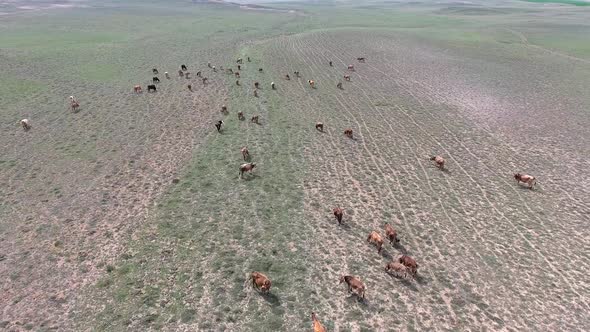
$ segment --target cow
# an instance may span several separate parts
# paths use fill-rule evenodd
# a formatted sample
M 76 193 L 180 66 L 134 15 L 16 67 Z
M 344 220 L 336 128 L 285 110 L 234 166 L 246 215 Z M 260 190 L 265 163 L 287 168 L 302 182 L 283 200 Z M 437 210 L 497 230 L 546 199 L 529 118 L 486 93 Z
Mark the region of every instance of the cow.
M 533 176 L 527 174 L 515 173 L 514 175 L 514 179 L 518 182 L 516 183 L 523 183 L 527 185 L 532 190 L 536 183 L 536 178 Z
M 228 68 L 227 70 L 226 68 L 226 72 L 229 74 L 233 74 L 233 69 L 232 68 Z
M 381 253 L 383 242 L 384 242 L 383 239 L 380 234 L 375 231 L 370 231 L 372 232 L 368 235 L 367 240 L 370 243 L 374 244 L 377 248 L 378 249 L 378 253 Z
M 391 245 L 392 244 L 397 243 L 400 241 L 397 237 L 397 233 L 395 229 L 388 223 L 386 223 L 385 226 L 385 230 L 386 238 L 389 239 Z
M 27 131 L 31 129 L 32 127 L 29 120 L 27 119 L 22 119 L 20 122 L 21 125 L 24 131 Z
M 76 111 L 79 107 L 80 106 L 78 102 L 74 96 L 70 96 L 69 98 L 70 100 L 70 107 L 72 111 Z
M 202 83 L 205 85 L 206 83 L 207 85 L 208 79 L 207 77 L 203 77 L 202 79 Z
M 192 85 L 190 84 L 187 85 L 188 90 L 192 92 Z
M 251 62 L 250 57 L 247 57 L 247 61 L 250 62 Z
M 308 85 L 309 83 L 310 87 L 315 89 L 315 81 L 313 80 L 308 80 Z
M 258 94 L 257 90 L 254 90 L 254 94 L 253 92 L 254 96 L 254 97 L 258 97 Z
M 343 76 L 346 81 L 351 81 L 351 79 L 350 75 L 345 75 Z
M 251 119 L 251 122 L 254 123 L 258 124 L 259 122 L 259 117 L 257 114 L 255 117 L 254 115 Z
M 409 273 L 413 275 L 414 277 L 417 273 L 418 265 L 415 260 L 411 257 L 404 254 L 397 259 L 397 262 L 403 264 L 408 269 Z
M 248 146 L 245 146 L 240 149 L 242 150 L 240 150 L 244 160 L 245 162 L 250 156 L 249 151 L 247 147 Z
M 352 139 L 353 137 L 353 130 L 349 128 L 350 129 L 346 129 L 344 132 L 344 133 L 348 138 Z
M 179 70 L 178 73 L 179 77 L 184 77 L 184 72 L 181 70 Z
M 274 82 L 271 82 L 271 86 L 272 90 L 276 90 L 276 87 Z
M 241 70 L 241 65 L 238 65 L 237 68 L 239 70 Z
M 156 92 L 157 91 L 156 86 L 157 85 L 150 84 L 152 85 L 147 85 L 147 87 L 148 93 L 153 90 L 153 92 Z
M 258 71 L 260 72 L 263 72 L 263 69 L 261 68 L 260 67 Z
M 183 71 L 187 71 L 187 69 L 186 65 L 182 64 L 184 65 L 181 65 L 181 70 Z
M 134 92 L 137 93 L 141 93 L 142 91 L 142 87 L 139 85 L 135 85 L 134 88 Z
M 365 298 L 365 290 L 366 290 L 365 286 L 360 279 L 357 278 L 353 276 L 345 275 L 347 276 L 341 276 L 340 279 L 340 284 L 344 282 L 346 282 L 348 287 L 348 291 L 350 292 L 357 293 L 355 294 L 363 299 Z
M 221 113 L 228 113 L 228 110 L 226 105 L 222 105 L 221 108 Z
M 236 80 L 236 85 L 239 86 L 240 86 L 240 81 L 238 80 Z
M 324 127 L 323 123 L 319 122 L 318 121 L 315 125 L 316 130 L 320 130 L 318 131 L 323 132 L 323 127 Z
M 333 67 L 333 65 L 332 61 L 329 61 L 329 66 L 332 67 Z
M 244 173 L 247 172 L 253 173 L 252 172 L 252 170 L 255 168 L 256 164 L 254 163 L 244 163 L 246 164 L 241 164 L 239 168 L 240 176 L 240 178 L 242 178 Z
M 239 111 L 238 114 L 238 120 L 243 121 L 241 120 L 245 120 L 245 119 L 244 115 L 242 111 Z
M 342 224 L 343 214 L 343 209 L 339 208 L 341 207 L 336 207 L 334 208 L 333 209 L 333 213 L 335 217 L 339 224 L 340 225 Z
M 429 159 L 432 161 L 434 161 L 437 167 L 442 170 L 444 169 L 445 161 L 445 159 L 441 156 L 435 155 L 437 156 L 433 156 Z
M 191 73 L 190 72 L 186 72 L 185 74 L 185 78 L 188 79 L 190 79 L 190 75 Z
M 242 64 L 243 63 L 243 59 L 242 58 L 238 58 L 236 62 L 239 64 Z
M 356 59 L 360 62 L 364 63 L 365 62 L 365 58 L 363 57 L 359 57 Z
M 355 69 L 354 70 L 354 65 L 350 64 L 351 65 L 348 65 L 347 69 L 350 71 L 354 71 Z
M 257 89 L 259 89 L 259 82 L 254 82 L 254 87 Z
M 300 77 L 300 72 L 299 71 L 295 71 L 294 74 L 296 77 Z
M 201 77 L 202 76 L 202 72 L 200 71 L 199 70 L 196 74 L 197 77 Z
M 338 84 L 336 85 L 338 89 L 343 89 L 343 85 L 342 82 L 338 82 L 340 83 L 336 83 Z
M 215 127 L 216 127 L 218 132 L 222 131 L 221 130 L 221 128 L 224 122 L 221 120 L 219 120 L 216 124 L 215 122 Z
M 386 273 L 390 273 L 402 278 L 406 279 L 409 275 L 408 268 L 404 265 L 398 262 L 392 261 L 385 266 Z
M 153 68 L 152 71 L 154 75 L 157 75 L 158 74 L 158 70 L 155 68 Z
M 210 68 L 212 68 L 210 61 L 209 63 L 208 61 L 207 66 Z
M 70 96 L 69 98 L 70 102 L 77 102 L 77 100 L 74 96 Z
M 166 79 L 170 79 L 170 76 L 168 72 L 163 73 L 165 74 Z
M 217 72 L 216 66 L 213 66 L 212 68 L 214 72 Z
M 259 272 L 253 271 L 255 272 L 252 272 L 248 280 L 252 280 L 252 286 L 263 293 L 267 293 L 270 291 L 271 285 L 271 280 L 265 275 Z
M 290 78 L 289 74 L 286 74 L 285 77 L 286 80 L 290 80 Z
M 240 73 L 239 72 L 235 72 L 234 74 L 236 78 L 240 78 Z
M 154 82 L 152 83 L 160 83 L 160 81 L 158 77 L 153 77 L 152 81 Z
M 314 312 L 312 312 L 311 315 L 313 328 L 313 332 L 326 332 L 326 330 L 321 323 Z

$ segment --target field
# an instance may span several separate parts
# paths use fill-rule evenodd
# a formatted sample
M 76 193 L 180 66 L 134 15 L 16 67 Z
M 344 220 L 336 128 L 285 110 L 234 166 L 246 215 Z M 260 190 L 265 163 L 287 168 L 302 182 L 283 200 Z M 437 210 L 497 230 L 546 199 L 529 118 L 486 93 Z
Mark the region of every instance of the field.
M 445 330 L 582 331 L 590 329 L 589 155 L 590 151 L 590 8 L 498 0 L 477 4 L 453 2 L 332 1 L 264 3 L 265 8 L 184 1 L 85 1 L 38 2 L 22 0 L 0 4 L 0 250 L 0 331 L 309 331 L 314 310 L 329 331 L 441 331 Z M 420 266 L 415 281 L 388 276 L 383 267 L 403 252 L 415 258 Z M 391 223 L 401 236 L 399 246 L 385 245 L 381 254 L 365 240 L 372 229 L 384 234 L 384 223 Z M 348 294 L 338 277 L 348 274 L 360 276 L 368 290 L 364 302 Z M 258 294 L 246 280 L 251 271 L 261 271 L 273 279 L 270 295 Z M 239 179 L 240 148 L 247 145 L 257 167 Z M 536 175 L 540 185 L 533 191 L 518 185 L 511 175 L 517 171 Z M 151 85 L 152 67 L 160 69 L 157 93 L 133 94 L 134 84 Z M 236 58 L 245 58 L 238 87 L 233 75 L 207 68 L 207 63 L 236 70 Z M 437 170 L 428 157 L 439 153 L 447 159 L 447 171 Z M 344 224 L 339 226 L 331 213 L 335 205 L 344 208 Z M 82 105 L 78 113 L 68 110 L 69 95 L 75 95 Z M 192 79 L 177 76 L 179 65 L 187 64 Z M 18 123 L 27 117 L 34 127 L 26 133 Z M 253 82 L 261 82 L 259 97 L 253 97 Z M 223 118 L 224 128 L 218 133 L 212 123 Z M 346 127 L 354 130 L 354 140 L 342 135 Z M 196 75 L 197 70 L 210 79 L 205 86 Z M 313 127 L 319 120 L 326 126 L 323 134 Z M 248 121 L 252 115 L 260 115 L 259 125 Z M 237 111 L 244 112 L 247 121 L 238 121 Z M 229 115 L 218 112 L 226 104 Z

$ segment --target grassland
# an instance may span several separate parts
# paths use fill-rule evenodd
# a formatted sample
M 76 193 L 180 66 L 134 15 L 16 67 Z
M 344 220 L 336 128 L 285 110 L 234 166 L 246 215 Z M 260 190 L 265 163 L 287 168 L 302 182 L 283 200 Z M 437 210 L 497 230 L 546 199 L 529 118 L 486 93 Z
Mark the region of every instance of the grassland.
M 500 1 L 484 5 L 363 2 L 276 3 L 272 12 L 221 5 L 182 2 L 86 2 L 83 7 L 24 10 L 9 7 L 0 18 L 0 69 L 5 79 L 0 87 L 2 127 L 0 133 L 0 327 L 10 331 L 309 331 L 312 310 L 330 331 L 447 330 L 499 330 L 568 331 L 588 329 L 589 270 L 587 216 L 590 211 L 588 186 L 590 50 L 584 42 L 590 31 L 587 9 L 566 6 L 552 9 L 520 1 Z M 420 266 L 418 279 L 407 282 L 385 274 L 383 266 L 402 252 L 415 257 Z M 391 222 L 401 235 L 401 246 L 386 246 L 381 256 L 366 241 L 367 233 Z M 359 275 L 368 286 L 367 300 L 361 303 L 337 283 L 342 274 Z M 264 272 L 274 281 L 270 295 L 257 294 L 245 281 L 252 270 Z M 535 174 L 542 184 L 535 192 L 518 187 L 510 176 L 519 171 Z M 257 166 L 253 174 L 239 180 L 240 148 L 247 145 Z M 149 84 L 154 66 L 160 70 L 158 93 L 134 95 L 131 86 Z M 235 68 L 239 56 L 253 60 L 244 63 L 239 87 L 233 75 L 209 69 L 206 64 Z M 440 172 L 426 159 L 435 153 L 447 157 L 449 172 Z M 330 211 L 337 204 L 345 209 L 345 224 L 338 227 Z M 335 86 L 352 62 L 357 67 L 342 91 Z M 83 105 L 77 114 L 67 111 L 67 97 L 74 94 Z M 237 111 L 260 116 L 260 124 L 237 120 Z M 176 75 L 179 65 L 185 63 L 193 74 L 191 81 Z M 32 120 L 33 130 L 23 133 L 17 122 L 24 117 Z M 194 76 L 200 69 L 211 83 L 204 85 Z M 211 124 L 220 118 L 226 123 L 221 134 Z M 352 127 L 356 140 L 347 140 L 341 133 Z M 325 134 L 313 129 L 316 120 L 326 124 Z M 255 80 L 262 84 L 258 99 L 252 95 Z M 305 80 L 315 79 L 318 89 L 310 89 Z M 221 105 L 228 105 L 229 115 L 220 114 Z M 367 56 L 367 63 L 355 63 L 358 56 Z M 302 79 L 292 77 L 295 70 L 302 72 Z

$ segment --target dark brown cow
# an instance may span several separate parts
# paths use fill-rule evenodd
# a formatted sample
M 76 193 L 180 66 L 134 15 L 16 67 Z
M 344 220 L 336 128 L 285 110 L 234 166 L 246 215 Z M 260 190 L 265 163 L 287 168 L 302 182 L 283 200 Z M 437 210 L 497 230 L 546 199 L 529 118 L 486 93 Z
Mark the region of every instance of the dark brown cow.
M 350 81 L 351 80 L 350 75 L 345 75 L 343 76 L 346 81 Z
M 371 231 L 371 232 L 367 238 L 367 241 L 370 243 L 374 244 L 377 248 L 378 249 L 378 253 L 381 253 L 382 248 L 383 244 L 383 239 L 380 234 L 375 231 Z
M 337 208 L 333 208 L 333 213 L 339 224 L 340 225 L 342 224 L 343 214 L 343 209 L 339 208 L 341 207 L 335 207 Z
M 188 90 L 192 92 L 192 85 L 190 84 L 187 85 Z
M 32 127 L 29 120 L 28 119 L 24 119 L 20 121 L 20 123 L 24 131 L 27 131 L 31 129 Z
M 352 139 L 353 137 L 353 133 L 352 129 L 346 129 L 344 132 L 344 133 L 347 137 Z
M 155 68 L 153 68 L 152 71 L 154 75 L 157 75 L 158 74 L 158 70 Z
M 271 280 L 265 275 L 259 272 L 254 271 L 256 272 L 252 272 L 248 280 L 252 280 L 252 286 L 263 293 L 267 293 L 270 291 L 271 285 Z
M 299 71 L 295 71 L 294 73 L 296 77 L 300 77 L 300 72 Z
M 346 282 L 348 289 L 349 292 L 352 292 L 363 299 L 365 298 L 365 290 L 366 290 L 365 286 L 362 282 L 362 281 L 357 278 L 353 276 L 347 276 L 349 275 L 345 276 L 341 276 L 340 280 L 340 284 L 344 282 Z
M 253 173 L 252 172 L 252 170 L 255 168 L 256 164 L 254 163 L 244 163 L 246 164 L 241 164 L 239 169 L 240 173 L 240 178 L 242 178 L 244 173 L 247 172 Z
M 515 173 L 514 175 L 514 179 L 518 182 L 516 183 L 523 183 L 527 185 L 532 190 L 536 183 L 536 178 L 533 176 L 525 174 L 517 173 Z
M 309 83 L 310 87 L 315 89 L 315 81 L 313 80 L 308 80 L 308 85 Z
M 222 105 L 221 110 L 222 113 L 228 113 L 228 110 L 226 105 Z
M 286 74 L 285 77 L 286 80 L 290 80 L 290 78 L 289 74 Z
M 205 85 L 206 83 L 207 85 L 208 79 L 207 77 L 203 77 L 202 79 L 202 83 Z
M 254 123 L 258 124 L 259 122 L 259 117 L 257 114 L 255 117 L 254 115 L 251 119 L 251 122 Z
M 240 150 L 243 157 L 243 160 L 246 161 L 250 156 L 248 148 L 245 146 L 240 149 L 242 150 Z
M 245 120 L 245 119 L 244 115 L 242 111 L 241 111 L 239 112 L 238 113 L 238 120 Z
M 137 93 L 141 93 L 142 91 L 142 87 L 139 85 L 135 85 L 134 88 L 134 92 Z
M 442 156 L 440 156 L 436 155 L 438 156 L 433 156 L 429 159 L 432 161 L 434 161 L 437 167 L 442 170 L 443 168 L 444 170 L 445 160 Z
M 393 244 L 399 242 L 399 240 L 397 237 L 397 233 L 395 229 L 388 223 L 386 225 L 385 223 L 385 228 L 386 238 L 388 238 L 390 242 L 390 244 Z
M 259 82 L 254 82 L 254 87 L 257 89 L 259 89 Z
M 322 132 L 323 132 L 323 127 L 324 127 L 323 123 L 319 122 L 317 122 L 315 126 L 316 130 L 318 130 Z
M 408 277 L 409 271 L 408 273 L 408 268 L 404 265 L 398 262 L 393 261 L 389 263 L 385 266 L 385 268 L 386 272 L 391 273 L 399 277 L 406 278 Z
M 364 63 L 365 62 L 365 58 L 363 57 L 358 57 L 357 59 L 359 62 L 363 62 Z
M 234 74 L 236 78 L 240 78 L 240 73 L 239 72 L 235 72 Z
M 397 262 L 402 264 L 407 267 L 410 273 L 415 276 L 417 273 L 418 265 L 415 260 L 411 257 L 404 254 L 405 255 L 401 255 L 398 259 Z

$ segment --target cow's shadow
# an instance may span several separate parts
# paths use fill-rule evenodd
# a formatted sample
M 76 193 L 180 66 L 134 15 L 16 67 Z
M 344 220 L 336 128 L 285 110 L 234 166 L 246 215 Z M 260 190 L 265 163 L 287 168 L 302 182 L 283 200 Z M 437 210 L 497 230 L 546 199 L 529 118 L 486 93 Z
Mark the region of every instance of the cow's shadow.
M 382 249 L 380 255 L 384 258 L 388 260 L 393 260 L 393 256 L 387 251 L 384 249 Z
M 281 306 L 281 302 L 279 298 L 275 295 L 274 294 L 269 292 L 270 293 L 260 293 L 262 298 L 266 301 L 271 305 L 276 307 Z
M 428 283 L 428 279 L 423 276 L 419 274 L 416 274 L 414 278 L 414 279 L 418 284 L 423 285 L 427 285 Z
M 249 174 L 251 175 L 243 176 L 242 175 L 242 180 L 247 181 L 251 181 L 257 178 L 258 176 L 254 174 Z
M 368 305 L 368 301 L 365 299 L 364 299 L 355 293 L 349 292 L 346 301 L 351 304 L 358 303 L 362 304 L 365 307 L 369 306 Z
M 394 242 L 394 244 L 392 244 L 392 247 L 396 249 L 402 253 L 403 254 L 407 254 L 408 252 L 408 251 L 403 244 L 400 243 L 402 242 Z

